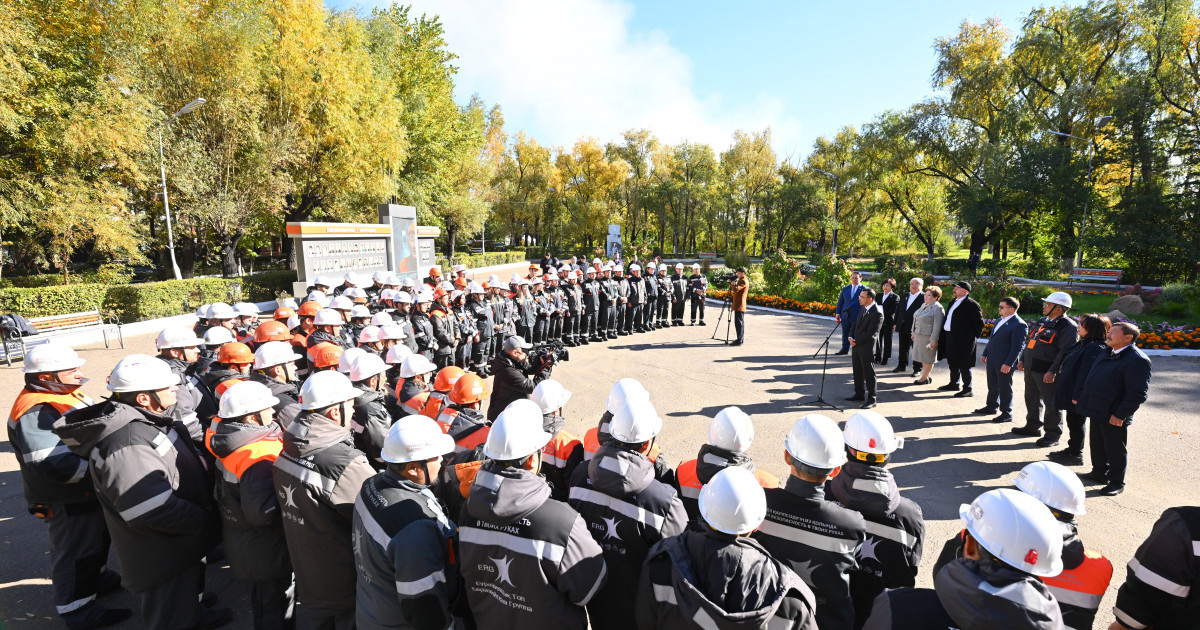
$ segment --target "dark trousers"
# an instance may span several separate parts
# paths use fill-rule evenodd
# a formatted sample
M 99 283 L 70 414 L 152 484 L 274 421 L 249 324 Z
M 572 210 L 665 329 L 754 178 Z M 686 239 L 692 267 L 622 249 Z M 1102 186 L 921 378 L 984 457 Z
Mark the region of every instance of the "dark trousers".
M 333 611 L 321 609 L 302 608 L 303 613 L 299 617 L 299 627 L 303 630 L 353 630 L 356 626 L 356 609 L 352 607 L 347 610 Z
M 639 332 L 643 329 L 641 320 L 642 314 L 642 304 L 628 303 L 626 307 L 625 317 L 622 329 L 627 333 Z
M 618 302 L 616 306 L 616 313 L 614 319 L 609 326 L 610 334 L 617 333 L 617 334 L 624 333 L 625 329 L 626 313 L 629 307 L 628 303 L 624 303 Z
M 596 314 L 596 323 L 597 337 L 605 337 L 607 333 L 609 307 L 606 303 L 602 302 L 599 307 Z
M 254 630 L 290 630 L 295 627 L 294 615 L 295 593 L 294 575 L 285 579 L 266 582 L 259 582 L 251 585 L 251 600 Z
M 671 310 L 672 325 L 677 326 L 682 326 L 684 323 L 684 311 L 686 303 L 684 300 L 679 300 L 672 303 Z
M 875 400 L 877 380 L 873 363 L 873 351 L 872 344 L 857 343 L 852 352 L 852 360 L 855 395 L 860 396 L 865 395 L 868 400 Z
M 548 327 L 548 317 L 540 315 L 537 318 L 532 331 L 532 340 L 526 340 L 535 343 L 541 343 L 545 338 Z
M 581 320 L 584 315 L 580 312 L 570 313 L 564 323 L 565 329 L 564 333 L 567 338 L 573 342 L 578 342 L 582 332 L 586 334 L 586 330 L 581 331 Z
M 1025 388 L 1026 425 L 1032 427 L 1043 428 L 1046 436 L 1057 438 L 1062 435 L 1062 414 L 1054 400 L 1057 386 L 1057 382 L 1048 384 L 1043 381 L 1045 372 L 1036 372 L 1026 369 Z
M 1118 427 L 1110 424 L 1108 417 L 1102 418 L 1092 417 L 1090 421 L 1091 427 L 1090 443 L 1092 472 L 1105 475 L 1111 485 L 1124 486 L 1127 463 L 1127 434 L 1128 426 L 1127 422 Z
M 1067 450 L 1073 453 L 1082 455 L 1086 432 L 1086 417 L 1067 409 L 1066 414 L 1066 423 L 1068 430 Z
M 885 363 L 891 358 L 892 350 L 892 334 L 893 326 L 885 326 L 881 328 L 879 343 L 876 345 L 875 354 L 875 360 L 881 363 Z
M 466 369 L 474 354 L 474 346 L 480 345 L 472 342 L 468 342 L 462 341 L 456 346 L 454 356 L 454 365 Z
M 517 331 L 517 335 L 527 342 L 532 342 L 532 333 L 533 331 L 531 327 L 521 324 L 516 325 Z
M 193 566 L 159 584 L 152 589 L 140 594 L 144 627 L 148 630 L 175 630 L 198 626 L 202 613 L 202 606 L 199 601 L 199 597 L 203 590 L 205 571 L 205 563 L 199 562 Z
M 964 389 L 971 388 L 972 384 L 972 374 L 970 368 L 949 367 L 950 377 L 950 384 L 959 384 L 960 378 Z
M 998 361 L 993 361 L 986 364 L 986 375 L 988 391 L 985 407 L 989 409 L 998 409 L 1003 414 L 1011 417 L 1013 396 L 1013 372 L 1004 373 L 1000 370 L 1005 364 Z
M 841 335 L 842 343 L 841 348 L 838 352 L 848 352 L 850 348 L 849 339 L 855 323 L 853 319 L 843 316 L 841 321 L 842 337 Z
M 596 338 L 597 332 L 597 314 L 596 310 L 591 312 L 585 312 L 581 321 L 580 331 L 580 336 L 590 340 Z
M 741 343 L 744 342 L 744 321 L 745 311 L 733 311 L 733 320 L 737 342 Z
M 550 340 L 561 340 L 563 333 L 563 315 L 555 315 L 550 317 L 548 336 Z
M 704 323 L 705 298 L 698 296 L 694 296 L 691 301 L 690 319 L 693 324 L 697 321 L 697 313 L 699 313 L 699 319 L 700 323 Z
M 482 366 L 486 366 L 487 361 L 491 358 L 491 348 L 496 338 L 495 336 L 487 337 L 480 336 L 480 341 L 472 344 L 471 361 L 477 365 Z
M 57 613 L 68 624 L 85 624 L 94 611 L 99 579 L 108 558 L 110 539 L 101 507 L 94 501 L 74 504 L 55 503 L 49 504 L 50 516 L 45 519 L 48 534 L 54 601 Z
M 657 311 L 656 306 L 656 297 L 650 296 L 647 302 L 643 307 L 643 313 L 642 324 L 644 329 L 649 330 L 654 328 Z
M 607 307 L 606 311 L 605 324 L 602 330 L 602 332 L 610 338 L 615 338 L 617 329 L 618 317 L 617 305 L 613 304 Z
M 669 296 L 662 296 L 658 298 L 657 309 L 657 316 L 658 326 L 665 327 L 671 325 L 670 318 L 671 318 L 670 313 L 671 304 Z
M 452 348 L 451 351 L 443 353 L 439 352 L 434 354 L 433 361 L 439 370 L 452 365 L 454 360 L 454 352 Z

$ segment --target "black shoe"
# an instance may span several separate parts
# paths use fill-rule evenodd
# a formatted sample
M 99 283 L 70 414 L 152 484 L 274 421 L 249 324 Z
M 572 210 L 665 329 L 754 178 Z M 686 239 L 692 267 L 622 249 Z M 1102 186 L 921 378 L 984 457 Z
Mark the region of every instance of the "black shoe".
M 705 326 L 706 325 L 705 321 L 701 319 L 699 322 L 700 327 L 701 326 Z
M 860 394 L 856 394 L 845 398 L 845 400 L 850 401 L 865 401 L 865 396 Z
M 933 382 L 931 378 L 927 378 L 923 380 L 918 380 L 914 381 L 915 386 L 916 385 L 928 385 L 932 383 Z
M 1093 484 L 1108 484 L 1107 474 L 1102 474 L 1096 471 L 1091 471 L 1078 475 L 1078 477 L 1085 482 L 1090 482 Z
M 1040 447 L 1049 447 L 1057 445 L 1059 442 L 1058 438 L 1047 435 L 1036 441 L 1036 445 Z
M 936 389 L 943 391 L 960 391 L 960 386 L 956 383 L 949 383 L 939 387 Z
M 93 604 L 87 620 L 74 624 L 66 624 L 70 630 L 88 630 L 99 628 L 107 627 L 118 624 L 128 619 L 132 616 L 132 610 L 127 608 L 107 608 L 98 604 Z
M 690 326 L 695 326 L 696 324 L 696 322 L 694 320 L 689 323 Z
M 743 341 L 739 340 L 734 340 L 734 341 L 729 344 L 733 346 L 738 346 L 743 345 Z
M 199 600 L 200 604 L 206 608 L 210 608 L 218 602 L 218 597 L 215 593 L 205 592 L 200 595 Z
M 1041 437 L 1041 431 L 1039 428 L 1026 425 L 1021 427 L 1015 427 L 1010 430 L 1013 434 L 1030 437 Z
M 976 415 L 990 415 L 997 412 L 996 408 L 982 407 L 971 412 Z
M 971 387 L 967 387 L 953 395 L 955 397 L 964 398 L 973 396 L 973 391 Z
M 872 399 L 867 400 L 864 404 L 859 407 L 862 409 L 871 409 L 877 407 L 876 399 L 872 398 Z
M 1081 465 L 1084 463 L 1082 453 L 1073 452 L 1070 448 L 1059 451 L 1053 451 L 1046 456 L 1051 460 L 1066 466 Z
M 1003 423 L 1012 422 L 1013 418 L 1010 414 L 1003 413 L 992 419 L 992 422 L 997 423 Z
M 1097 494 L 1100 496 L 1116 496 L 1122 493 L 1125 485 L 1109 484 L 1100 489 Z
M 911 375 L 914 377 L 918 376 L 921 372 L 921 370 L 919 369 L 914 369 Z
M 892 373 L 901 373 L 906 371 L 906 366 L 902 365 L 898 365 L 895 369 L 891 370 Z
M 848 350 L 846 351 L 839 351 L 834 354 L 836 355 L 846 355 L 850 352 Z
M 210 608 L 206 609 L 202 612 L 200 621 L 197 627 L 200 630 L 212 630 L 223 626 L 231 622 L 233 618 L 233 614 L 230 608 L 223 607 L 221 608 Z
M 97 582 L 97 596 L 103 596 L 121 589 L 121 575 L 115 571 L 105 569 L 100 575 Z

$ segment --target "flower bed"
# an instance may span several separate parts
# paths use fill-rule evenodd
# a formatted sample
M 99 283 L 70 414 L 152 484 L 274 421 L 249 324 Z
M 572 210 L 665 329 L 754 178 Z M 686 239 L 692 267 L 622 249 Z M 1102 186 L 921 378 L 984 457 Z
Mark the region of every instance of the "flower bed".
M 798 300 L 776 296 L 768 295 L 750 294 L 747 299 L 748 304 L 782 310 L 822 315 L 833 316 L 836 310 L 834 306 L 817 302 L 802 302 Z M 723 300 L 729 297 L 730 291 L 709 289 L 707 295 L 716 300 Z

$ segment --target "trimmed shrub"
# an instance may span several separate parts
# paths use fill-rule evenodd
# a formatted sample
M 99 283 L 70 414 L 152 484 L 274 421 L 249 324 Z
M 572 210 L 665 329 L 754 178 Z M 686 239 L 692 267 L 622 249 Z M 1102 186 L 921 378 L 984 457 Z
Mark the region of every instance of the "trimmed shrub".
M 0 290 L 0 311 L 16 313 L 28 318 L 67 314 L 103 308 L 108 287 L 104 285 L 90 284 L 72 284 L 37 288 L 13 288 Z

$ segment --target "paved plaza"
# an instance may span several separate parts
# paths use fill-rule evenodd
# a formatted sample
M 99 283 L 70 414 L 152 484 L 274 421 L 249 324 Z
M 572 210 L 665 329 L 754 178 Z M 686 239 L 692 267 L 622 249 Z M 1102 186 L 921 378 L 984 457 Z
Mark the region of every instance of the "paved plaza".
M 567 429 L 580 435 L 599 420 L 610 384 L 625 376 L 642 380 L 666 425 L 658 441 L 672 466 L 694 457 L 706 437 L 709 420 L 722 408 L 736 404 L 753 417 L 757 433 L 751 453 L 760 467 L 784 477 L 783 438 L 796 418 L 815 409 L 799 407 L 797 401 L 815 396 L 821 376 L 821 360 L 811 358 L 833 323 L 800 316 L 751 311 L 747 316 L 747 344 L 736 348 L 711 340 L 719 309 L 709 307 L 707 327 L 677 327 L 572 349 L 570 361 L 556 368 L 553 375 L 574 393 L 566 409 Z M 944 363 L 933 370 L 934 385 L 914 386 L 909 376 L 889 373 L 894 364 L 880 369 L 879 412 L 888 417 L 907 443 L 890 466 L 904 495 L 920 504 L 927 520 L 926 548 L 918 585 L 932 586 L 931 566 L 944 542 L 959 530 L 958 506 L 988 489 L 1008 486 L 1023 464 L 1044 458 L 1049 449 L 1034 447 L 1032 439 L 1010 435 L 1009 427 L 969 413 L 983 404 L 982 370 L 977 371 L 976 397 L 959 399 L 934 389 L 948 380 Z M 1125 579 L 1125 566 L 1157 517 L 1169 506 L 1200 503 L 1200 429 L 1194 404 L 1200 380 L 1200 358 L 1152 357 L 1154 372 L 1149 401 L 1137 415 L 1129 434 L 1130 464 L 1126 492 L 1114 498 L 1090 498 L 1079 532 L 1086 545 L 1109 556 L 1116 570 L 1096 627 L 1108 627 L 1115 591 Z M 8 629 L 62 627 L 53 616 L 45 527 L 26 513 L 16 461 L 5 434 L 0 453 L 0 614 Z M 100 344 L 79 349 L 88 362 L 83 371 L 92 379 L 83 390 L 95 398 L 103 396 L 105 376 L 123 353 L 154 353 L 152 335 L 128 338 L 126 350 L 107 350 Z M 210 566 L 209 589 L 236 612 L 233 628 L 251 628 L 249 606 L 243 587 L 231 580 L 227 566 Z M 825 396 L 836 405 L 852 393 L 849 356 L 830 356 Z M 19 365 L 0 369 L 0 389 L 6 410 L 22 383 Z M 136 598 L 124 592 L 104 598 L 107 605 L 137 607 Z M 1015 416 L 1023 419 L 1022 384 L 1017 378 Z M 842 422 L 848 413 L 822 412 Z M 136 616 L 121 628 L 139 628 Z M 724 322 L 718 331 L 724 340 Z

